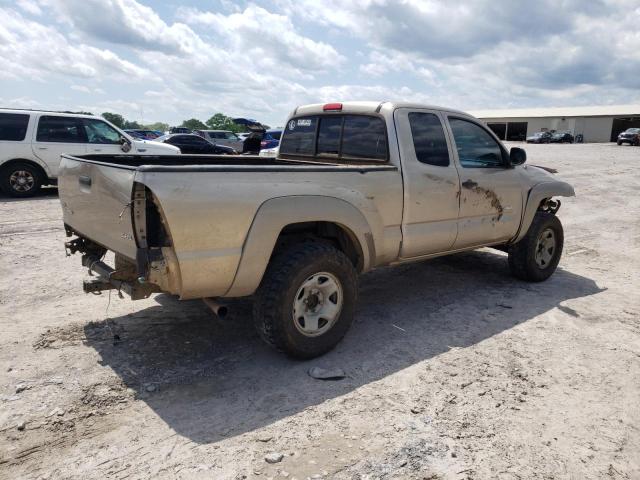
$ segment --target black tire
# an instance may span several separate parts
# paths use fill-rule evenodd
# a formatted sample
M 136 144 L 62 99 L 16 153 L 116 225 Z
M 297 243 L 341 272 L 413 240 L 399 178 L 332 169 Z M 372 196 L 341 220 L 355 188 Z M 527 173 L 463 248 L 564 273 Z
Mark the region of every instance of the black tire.
M 621 141 L 617 141 L 617 145 L 620 146 L 621 146 L 623 142 Z
M 30 197 L 35 195 L 39 192 L 43 182 L 41 171 L 32 164 L 25 162 L 14 162 L 9 165 L 2 167 L 0 171 L 0 187 L 7 195 L 20 198 L 25 197 Z M 23 185 L 19 185 L 16 179 L 15 175 L 21 175 L 19 176 L 26 179 L 27 183 Z
M 276 254 L 271 260 L 256 295 L 253 313 L 255 324 L 259 334 L 267 343 L 293 357 L 303 359 L 310 359 L 326 353 L 335 347 L 348 331 L 353 319 L 357 297 L 357 273 L 351 261 L 341 252 L 328 243 L 318 242 L 305 242 L 293 245 Z M 327 330 L 316 336 L 308 336 L 301 331 L 303 319 L 294 319 L 294 305 L 301 297 L 299 291 L 307 281 L 317 275 L 321 275 L 320 271 L 331 274 L 342 289 L 342 305 L 336 318 Z
M 509 248 L 509 255 L 508 259 L 511 272 L 514 276 L 525 281 L 538 282 L 548 279 L 555 271 L 562 254 L 564 238 L 562 225 L 558 217 L 550 213 L 542 212 L 537 212 L 530 227 L 523 239 Z M 553 252 L 549 253 L 549 249 L 538 243 L 543 233 L 548 237 L 548 231 L 552 232 L 554 245 Z M 536 254 L 540 246 L 540 261 L 544 265 L 540 265 L 536 259 Z M 552 258 L 545 260 L 546 254 L 551 254 Z M 549 237 L 544 240 L 550 242 Z M 546 249 L 547 253 L 541 254 Z

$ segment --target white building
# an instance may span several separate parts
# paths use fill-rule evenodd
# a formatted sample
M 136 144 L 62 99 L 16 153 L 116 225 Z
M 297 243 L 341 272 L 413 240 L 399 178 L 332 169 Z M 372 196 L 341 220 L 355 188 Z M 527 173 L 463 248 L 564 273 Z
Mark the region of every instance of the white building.
M 640 128 L 640 105 L 570 107 L 562 108 L 537 108 L 471 111 L 472 115 L 482 120 L 503 140 L 522 140 L 527 136 L 540 131 L 569 131 L 575 136 L 582 135 L 585 142 L 608 142 L 615 141 L 620 132 L 633 127 Z

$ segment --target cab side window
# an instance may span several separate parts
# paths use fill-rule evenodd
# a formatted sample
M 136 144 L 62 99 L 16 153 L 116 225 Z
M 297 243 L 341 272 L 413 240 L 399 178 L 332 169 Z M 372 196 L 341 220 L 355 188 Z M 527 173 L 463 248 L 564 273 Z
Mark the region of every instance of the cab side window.
M 506 167 L 502 149 L 496 140 L 484 129 L 473 122 L 457 118 L 449 117 L 449 123 L 452 130 L 460 163 L 462 167 L 469 168 L 487 168 Z
M 37 129 L 36 141 L 41 142 L 79 143 L 86 143 L 86 138 L 81 119 L 72 117 L 68 117 L 50 116 L 46 115 L 40 117 Z
M 439 119 L 434 113 L 411 112 L 408 116 L 417 160 L 422 163 L 431 165 L 444 167 L 448 166 L 450 162 L 448 149 L 444 130 Z

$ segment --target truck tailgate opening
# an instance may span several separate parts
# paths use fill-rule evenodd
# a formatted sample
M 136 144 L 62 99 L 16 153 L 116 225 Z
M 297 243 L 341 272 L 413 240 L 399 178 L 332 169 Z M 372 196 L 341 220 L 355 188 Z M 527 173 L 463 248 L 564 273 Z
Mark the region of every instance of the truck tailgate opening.
M 106 248 L 132 259 L 136 258 L 136 246 L 132 216 L 132 194 L 136 172 L 135 167 L 84 162 L 69 156 L 63 156 L 60 164 L 59 194 L 63 211 L 64 223 L 77 234 L 98 242 Z

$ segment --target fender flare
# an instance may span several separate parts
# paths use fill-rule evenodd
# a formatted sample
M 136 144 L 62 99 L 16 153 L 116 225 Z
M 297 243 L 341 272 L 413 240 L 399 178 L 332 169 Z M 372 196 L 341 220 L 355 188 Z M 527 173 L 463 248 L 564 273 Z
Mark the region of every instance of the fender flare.
M 520 229 L 514 240 L 510 243 L 516 243 L 522 239 L 526 234 L 541 203 L 544 199 L 558 196 L 567 197 L 571 197 L 575 196 L 574 188 L 568 183 L 561 181 L 551 181 L 538 184 L 531 188 L 528 195 L 521 223 Z
M 362 271 L 369 270 L 375 257 L 375 251 L 371 228 L 364 216 L 358 209 L 348 202 L 333 197 L 321 196 L 287 196 L 272 199 L 263 203 L 257 211 L 244 243 L 240 262 L 233 282 L 225 297 L 239 297 L 253 294 L 260 284 L 281 231 L 289 224 L 319 221 L 335 223 L 347 230 L 358 244 L 362 252 Z

